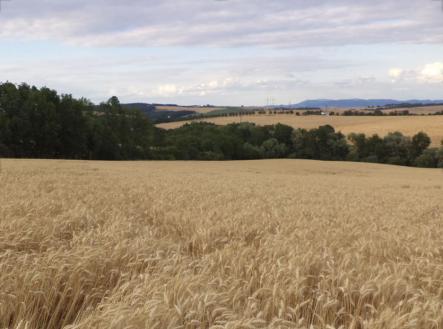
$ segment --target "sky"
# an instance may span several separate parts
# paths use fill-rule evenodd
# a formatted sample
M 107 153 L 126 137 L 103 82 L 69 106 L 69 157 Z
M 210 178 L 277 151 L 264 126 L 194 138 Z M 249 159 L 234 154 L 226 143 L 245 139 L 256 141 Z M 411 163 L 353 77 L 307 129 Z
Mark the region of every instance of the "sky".
M 170 103 L 188 105 L 256 105 L 297 103 L 306 99 L 341 98 L 443 99 L 443 5 L 436 0 L 113 0 L 3 0 L 0 15 L 0 80 L 44 86 L 79 97 L 85 97 L 97 103 L 116 95 L 123 102 Z

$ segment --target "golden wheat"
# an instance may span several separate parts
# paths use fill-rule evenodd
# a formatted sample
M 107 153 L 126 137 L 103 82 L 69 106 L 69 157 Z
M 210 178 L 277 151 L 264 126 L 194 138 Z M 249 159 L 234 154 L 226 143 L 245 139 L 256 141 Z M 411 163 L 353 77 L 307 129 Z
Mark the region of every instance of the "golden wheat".
M 53 328 L 79 329 L 84 328 L 110 329 L 137 328 L 323 328 L 384 329 L 443 328 L 443 171 L 367 164 L 342 163 L 289 160 L 212 163 L 180 162 L 123 162 L 119 163 L 21 160 L 3 160 L 0 178 L 0 328 L 22 329 Z

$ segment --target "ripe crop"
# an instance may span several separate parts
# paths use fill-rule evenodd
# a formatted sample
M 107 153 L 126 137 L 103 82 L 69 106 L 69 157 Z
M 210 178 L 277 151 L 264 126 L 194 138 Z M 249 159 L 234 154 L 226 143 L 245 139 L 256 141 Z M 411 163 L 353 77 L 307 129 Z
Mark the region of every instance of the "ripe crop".
M 185 328 L 298 328 L 443 329 L 443 171 L 357 163 L 343 163 L 289 160 L 231 162 L 101 162 L 26 160 L 2 160 L 0 179 L 0 328 L 28 329 L 47 328 Z

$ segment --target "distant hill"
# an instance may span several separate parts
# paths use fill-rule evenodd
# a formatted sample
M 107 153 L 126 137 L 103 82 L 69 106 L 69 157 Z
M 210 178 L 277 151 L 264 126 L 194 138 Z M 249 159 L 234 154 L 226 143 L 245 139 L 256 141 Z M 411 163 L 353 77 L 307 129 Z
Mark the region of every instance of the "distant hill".
M 140 103 L 130 103 L 128 104 L 122 104 L 123 107 L 129 109 L 137 109 L 147 114 L 155 111 L 156 110 L 156 106 L 154 104 Z
M 292 105 L 291 107 L 296 108 L 324 108 L 328 107 L 337 108 L 358 108 L 377 107 L 381 107 L 389 105 L 422 105 L 443 104 L 443 100 L 405 100 L 383 99 L 341 99 L 337 100 L 325 99 L 316 99 L 314 100 L 307 100 L 297 104 Z
M 131 103 L 127 104 L 122 104 L 123 107 L 127 109 L 137 109 L 142 112 L 155 123 L 165 122 L 172 121 L 180 119 L 189 117 L 196 114 L 196 112 L 191 110 L 175 111 L 161 110 L 163 111 L 157 111 L 157 106 L 166 106 L 158 104 L 136 103 Z M 178 106 L 176 105 L 172 104 L 167 105 L 167 106 L 171 107 Z
M 219 107 L 211 105 L 190 105 L 182 106 L 174 104 L 138 103 L 121 104 L 125 109 L 136 109 L 144 113 L 154 124 L 186 120 L 202 116 L 218 116 L 227 115 L 235 113 L 241 113 L 251 111 L 251 109 L 242 107 Z

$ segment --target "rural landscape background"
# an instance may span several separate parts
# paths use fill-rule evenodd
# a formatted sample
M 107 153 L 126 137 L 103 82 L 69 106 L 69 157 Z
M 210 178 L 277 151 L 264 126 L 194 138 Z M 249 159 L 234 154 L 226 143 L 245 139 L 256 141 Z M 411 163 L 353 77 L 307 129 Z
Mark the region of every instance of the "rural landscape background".
M 443 12 L 438 1 L 356 0 L 135 0 L 129 2 L 88 0 L 0 0 L 0 329 L 443 329 Z
M 350 110 L 261 108 L 217 109 L 217 115 L 205 118 L 198 114 L 193 120 L 154 124 L 156 119 L 137 107 L 121 104 L 116 96 L 99 105 L 45 88 L 5 83 L 0 86 L 0 149 L 7 158 L 0 161 L 0 328 L 60 328 L 213 328 L 371 328 L 423 328 L 438 329 L 443 327 L 443 268 L 442 226 L 443 169 L 443 143 L 438 144 L 443 117 L 438 106 L 412 105 L 405 109 L 368 108 Z M 152 161 L 91 161 L 100 160 L 158 160 Z M 360 132 L 346 135 L 340 132 L 355 130 Z M 416 134 L 408 137 L 399 131 Z M 205 106 L 203 114 L 211 113 Z

